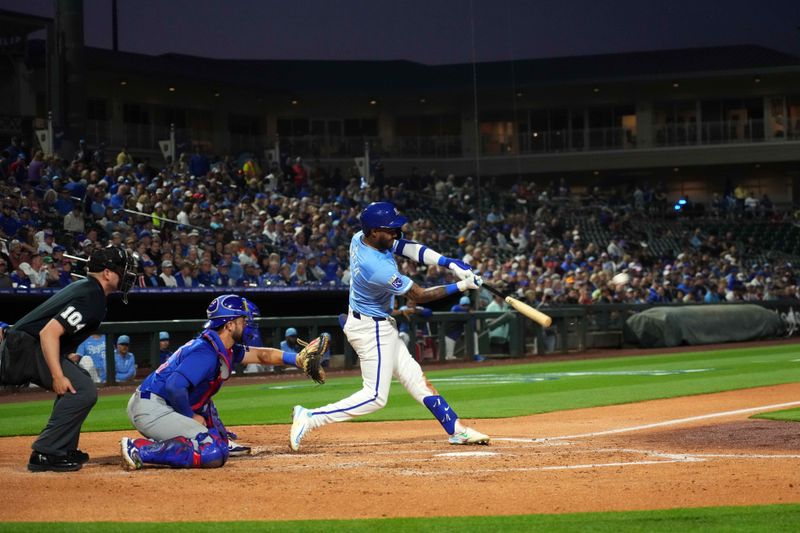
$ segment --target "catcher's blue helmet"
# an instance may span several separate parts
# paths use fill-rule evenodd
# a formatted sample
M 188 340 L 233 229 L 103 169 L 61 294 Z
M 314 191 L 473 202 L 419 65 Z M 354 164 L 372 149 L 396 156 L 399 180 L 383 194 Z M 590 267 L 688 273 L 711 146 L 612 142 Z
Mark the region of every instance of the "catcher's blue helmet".
M 226 323 L 239 317 L 250 317 L 251 314 L 247 307 L 245 299 L 237 295 L 231 294 L 216 297 L 209 305 L 207 309 L 207 316 L 208 320 L 204 325 L 204 329 L 218 329 Z
M 250 346 L 263 346 L 263 344 L 257 324 L 255 322 L 255 318 L 260 317 L 260 309 L 251 301 L 245 298 L 242 298 L 245 310 L 247 313 L 247 320 L 244 329 L 242 339 L 243 344 Z
M 359 216 L 362 228 L 365 232 L 370 229 L 377 228 L 393 228 L 400 229 L 407 221 L 406 217 L 402 216 L 394 205 L 389 202 L 373 202 L 364 209 Z

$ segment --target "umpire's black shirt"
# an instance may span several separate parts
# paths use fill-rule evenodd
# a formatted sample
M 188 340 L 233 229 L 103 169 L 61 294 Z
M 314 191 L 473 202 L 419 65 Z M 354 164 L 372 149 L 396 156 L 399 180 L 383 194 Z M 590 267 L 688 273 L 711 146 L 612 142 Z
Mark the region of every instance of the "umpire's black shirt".
M 39 333 L 50 320 L 54 319 L 62 325 L 65 331 L 60 338 L 60 352 L 63 357 L 75 351 L 80 344 L 98 328 L 106 314 L 106 296 L 99 282 L 90 276 L 86 279 L 78 281 L 69 285 L 58 292 L 15 323 L 12 329 L 25 332 L 37 338 Z

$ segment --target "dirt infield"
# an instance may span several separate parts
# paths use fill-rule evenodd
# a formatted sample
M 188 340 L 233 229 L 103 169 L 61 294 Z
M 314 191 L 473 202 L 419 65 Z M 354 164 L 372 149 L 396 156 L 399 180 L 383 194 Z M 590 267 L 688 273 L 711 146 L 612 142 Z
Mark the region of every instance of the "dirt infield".
M 69 521 L 121 520 L 126 521 L 237 520 L 483 515 L 570 512 L 800 502 L 800 424 L 748 419 L 753 413 L 774 410 L 778 404 L 800 403 L 800 383 L 722 393 L 515 418 L 472 421 L 473 426 L 495 438 L 490 446 L 460 447 L 448 446 L 436 421 L 337 424 L 308 435 L 300 454 L 288 454 L 288 425 L 236 427 L 243 441 L 256 446 L 254 456 L 233 459 L 221 470 L 176 470 L 152 468 L 126 473 L 119 465 L 118 442 L 122 432 L 84 434 L 81 446 L 94 457 L 80 472 L 67 474 L 28 473 L 25 467 L 32 437 L 0 438 L 0 476 L 4 493 L 0 521 L 64 520 Z

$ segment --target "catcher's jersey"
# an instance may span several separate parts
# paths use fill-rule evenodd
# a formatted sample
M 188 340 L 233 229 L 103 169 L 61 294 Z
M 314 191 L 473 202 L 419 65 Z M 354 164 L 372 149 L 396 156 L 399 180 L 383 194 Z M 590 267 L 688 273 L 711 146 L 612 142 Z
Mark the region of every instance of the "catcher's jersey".
M 59 338 L 62 357 L 74 352 L 80 344 L 94 332 L 100 325 L 106 314 L 106 296 L 99 282 L 90 277 L 71 284 L 61 290 L 23 317 L 13 326 L 13 330 L 25 332 L 37 338 L 40 332 L 52 318 L 64 327 L 64 334 Z
M 353 236 L 350 246 L 350 265 L 351 275 L 349 299 L 350 308 L 364 315 L 372 317 L 387 317 L 391 315 L 393 295 L 404 295 L 412 286 L 412 280 L 399 272 L 392 250 L 381 252 L 369 246 L 362 241 L 363 232 L 359 231 Z
M 139 388 L 142 392 L 150 392 L 159 396 L 169 402 L 169 396 L 166 391 L 166 381 L 173 373 L 177 372 L 187 379 L 191 384 L 188 390 L 189 402 L 194 410 L 200 409 L 210 397 L 218 391 L 224 381 L 219 378 L 221 361 L 217 352 L 208 340 L 198 337 L 186 343 L 177 350 L 154 372 L 149 375 L 142 383 Z M 231 348 L 232 356 L 232 366 L 240 364 L 245 356 L 244 346 L 238 344 Z

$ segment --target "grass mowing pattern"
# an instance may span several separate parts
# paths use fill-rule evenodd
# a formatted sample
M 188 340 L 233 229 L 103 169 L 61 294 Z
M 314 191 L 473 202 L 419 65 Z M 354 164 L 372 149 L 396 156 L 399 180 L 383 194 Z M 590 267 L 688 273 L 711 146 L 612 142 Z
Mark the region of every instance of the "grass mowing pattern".
M 449 533 L 455 530 L 518 532 L 543 531 L 607 532 L 611 533 L 635 531 L 673 533 L 677 531 L 774 532 L 795 532 L 800 521 L 800 505 L 770 505 L 772 506 L 718 507 L 648 511 L 563 514 L 559 515 L 529 515 L 341 520 L 250 522 L 192 522 L 160 523 L 115 523 L 111 522 L 79 523 L 7 523 L 0 525 L 1 531 L 27 533 L 45 530 L 49 533 L 56 533 L 79 530 L 83 533 L 114 531 L 121 533 L 161 532 L 168 528 L 170 532 L 216 533 L 222 530 L 232 533 L 257 531 L 262 532 L 327 533 L 331 531 L 342 531 L 371 533 L 378 530 L 383 533 L 402 532 Z
M 800 364 L 793 346 L 777 346 L 673 354 L 488 367 L 477 366 L 467 369 L 430 371 L 426 374 L 462 418 L 497 418 L 715 392 L 800 381 Z M 296 403 L 315 408 L 343 398 L 361 388 L 361 377 L 332 378 L 324 387 L 303 379 L 266 384 L 224 387 L 214 399 L 227 425 L 289 423 L 291 410 Z M 0 405 L 0 436 L 39 434 L 52 408 L 52 400 Z M 129 395 L 101 396 L 84 425 L 84 431 L 132 429 L 125 412 Z M 394 383 L 387 408 L 357 420 L 364 421 L 429 419 L 429 412 L 413 400 L 399 383 Z M 676 373 L 661 375 L 645 372 L 660 371 Z

